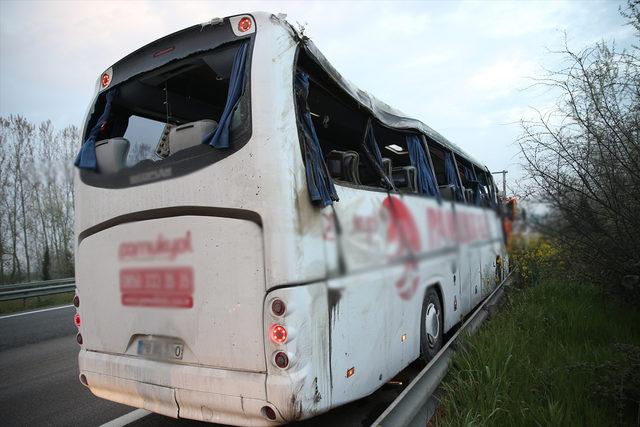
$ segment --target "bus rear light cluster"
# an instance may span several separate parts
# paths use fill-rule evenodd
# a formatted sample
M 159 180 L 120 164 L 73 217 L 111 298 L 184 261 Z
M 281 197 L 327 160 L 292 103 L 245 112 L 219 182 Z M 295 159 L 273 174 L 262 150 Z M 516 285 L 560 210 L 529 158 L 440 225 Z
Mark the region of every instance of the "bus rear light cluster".
M 243 17 L 238 23 L 238 30 L 241 32 L 245 32 L 250 30 L 252 26 L 252 22 L 250 18 L 248 17 Z
M 281 299 L 277 298 L 272 301 L 271 306 L 271 310 L 274 316 L 280 317 L 284 315 L 286 311 L 286 304 Z
M 277 344 L 283 344 L 287 341 L 288 335 L 287 331 L 285 327 L 279 324 L 273 324 L 270 329 L 270 337 L 273 342 Z
M 74 316 L 74 323 L 78 329 L 81 325 L 81 319 L 79 314 L 77 312 Z
M 83 338 L 81 334 L 79 332 L 76 336 L 76 340 L 79 345 L 82 345 L 83 343 Z
M 277 367 L 282 369 L 286 369 L 289 365 L 290 361 L 289 362 L 289 358 L 285 352 L 280 351 L 280 352 L 275 353 L 274 358 L 274 362 Z
M 76 293 L 76 295 L 74 295 L 73 301 L 73 305 L 77 308 L 78 308 L 80 303 L 79 297 Z

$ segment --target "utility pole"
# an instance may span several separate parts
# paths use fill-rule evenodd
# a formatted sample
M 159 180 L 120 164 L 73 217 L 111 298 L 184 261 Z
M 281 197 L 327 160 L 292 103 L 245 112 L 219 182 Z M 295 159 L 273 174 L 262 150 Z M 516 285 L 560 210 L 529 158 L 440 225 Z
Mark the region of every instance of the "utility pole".
M 503 171 L 491 172 L 493 174 L 502 174 L 503 192 L 503 197 L 506 197 L 506 174 L 509 172 L 506 170 L 501 170 Z

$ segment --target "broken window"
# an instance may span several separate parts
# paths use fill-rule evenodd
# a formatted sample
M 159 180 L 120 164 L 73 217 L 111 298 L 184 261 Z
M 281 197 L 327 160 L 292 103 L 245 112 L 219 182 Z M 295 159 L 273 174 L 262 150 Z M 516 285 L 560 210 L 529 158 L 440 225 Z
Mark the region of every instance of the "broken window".
M 91 114 L 84 144 L 76 160 L 76 165 L 80 167 L 83 181 L 96 186 L 123 187 L 137 183 L 133 178 L 148 169 L 172 164 L 172 177 L 196 170 L 231 154 L 247 142 L 251 134 L 250 99 L 246 84 L 249 72 L 249 42 L 231 44 L 166 64 L 158 68 L 135 76 L 105 91 L 98 96 Z

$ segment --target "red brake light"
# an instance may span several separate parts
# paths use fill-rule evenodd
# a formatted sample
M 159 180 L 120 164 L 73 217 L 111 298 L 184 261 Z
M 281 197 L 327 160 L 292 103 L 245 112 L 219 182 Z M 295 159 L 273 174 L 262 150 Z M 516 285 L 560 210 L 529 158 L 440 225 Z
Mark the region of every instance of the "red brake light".
M 238 30 L 241 32 L 245 32 L 251 29 L 252 23 L 251 19 L 247 17 L 244 17 L 239 21 L 238 26 Z
M 81 319 L 79 314 L 77 312 L 74 316 L 74 324 L 79 328 L 81 324 Z
M 272 313 L 276 316 L 281 316 L 285 313 L 286 309 L 286 305 L 285 305 L 284 301 L 281 300 L 276 298 L 272 302 L 271 307 Z
M 286 342 L 287 340 L 287 331 L 284 326 L 278 324 L 274 324 L 271 328 L 270 333 L 270 337 L 273 342 L 278 344 L 282 344 Z
M 101 78 L 101 84 L 103 88 L 107 87 L 108 86 L 110 82 L 110 78 L 109 74 L 105 73 L 104 73 Z
M 289 360 L 287 355 L 283 352 L 277 352 L 274 357 L 274 359 L 276 366 L 282 369 L 283 369 L 287 368 L 289 364 Z

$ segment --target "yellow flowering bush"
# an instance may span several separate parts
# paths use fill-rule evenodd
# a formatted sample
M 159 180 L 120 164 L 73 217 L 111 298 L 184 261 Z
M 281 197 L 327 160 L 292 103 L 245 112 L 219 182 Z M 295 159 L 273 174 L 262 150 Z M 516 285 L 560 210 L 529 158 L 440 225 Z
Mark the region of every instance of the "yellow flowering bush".
M 520 284 L 524 286 L 535 285 L 539 282 L 541 275 L 551 267 L 557 265 L 558 253 L 558 249 L 548 241 L 542 238 L 527 238 L 520 236 L 513 239 L 510 251 L 510 259 L 512 267 L 517 267 L 516 276 Z

